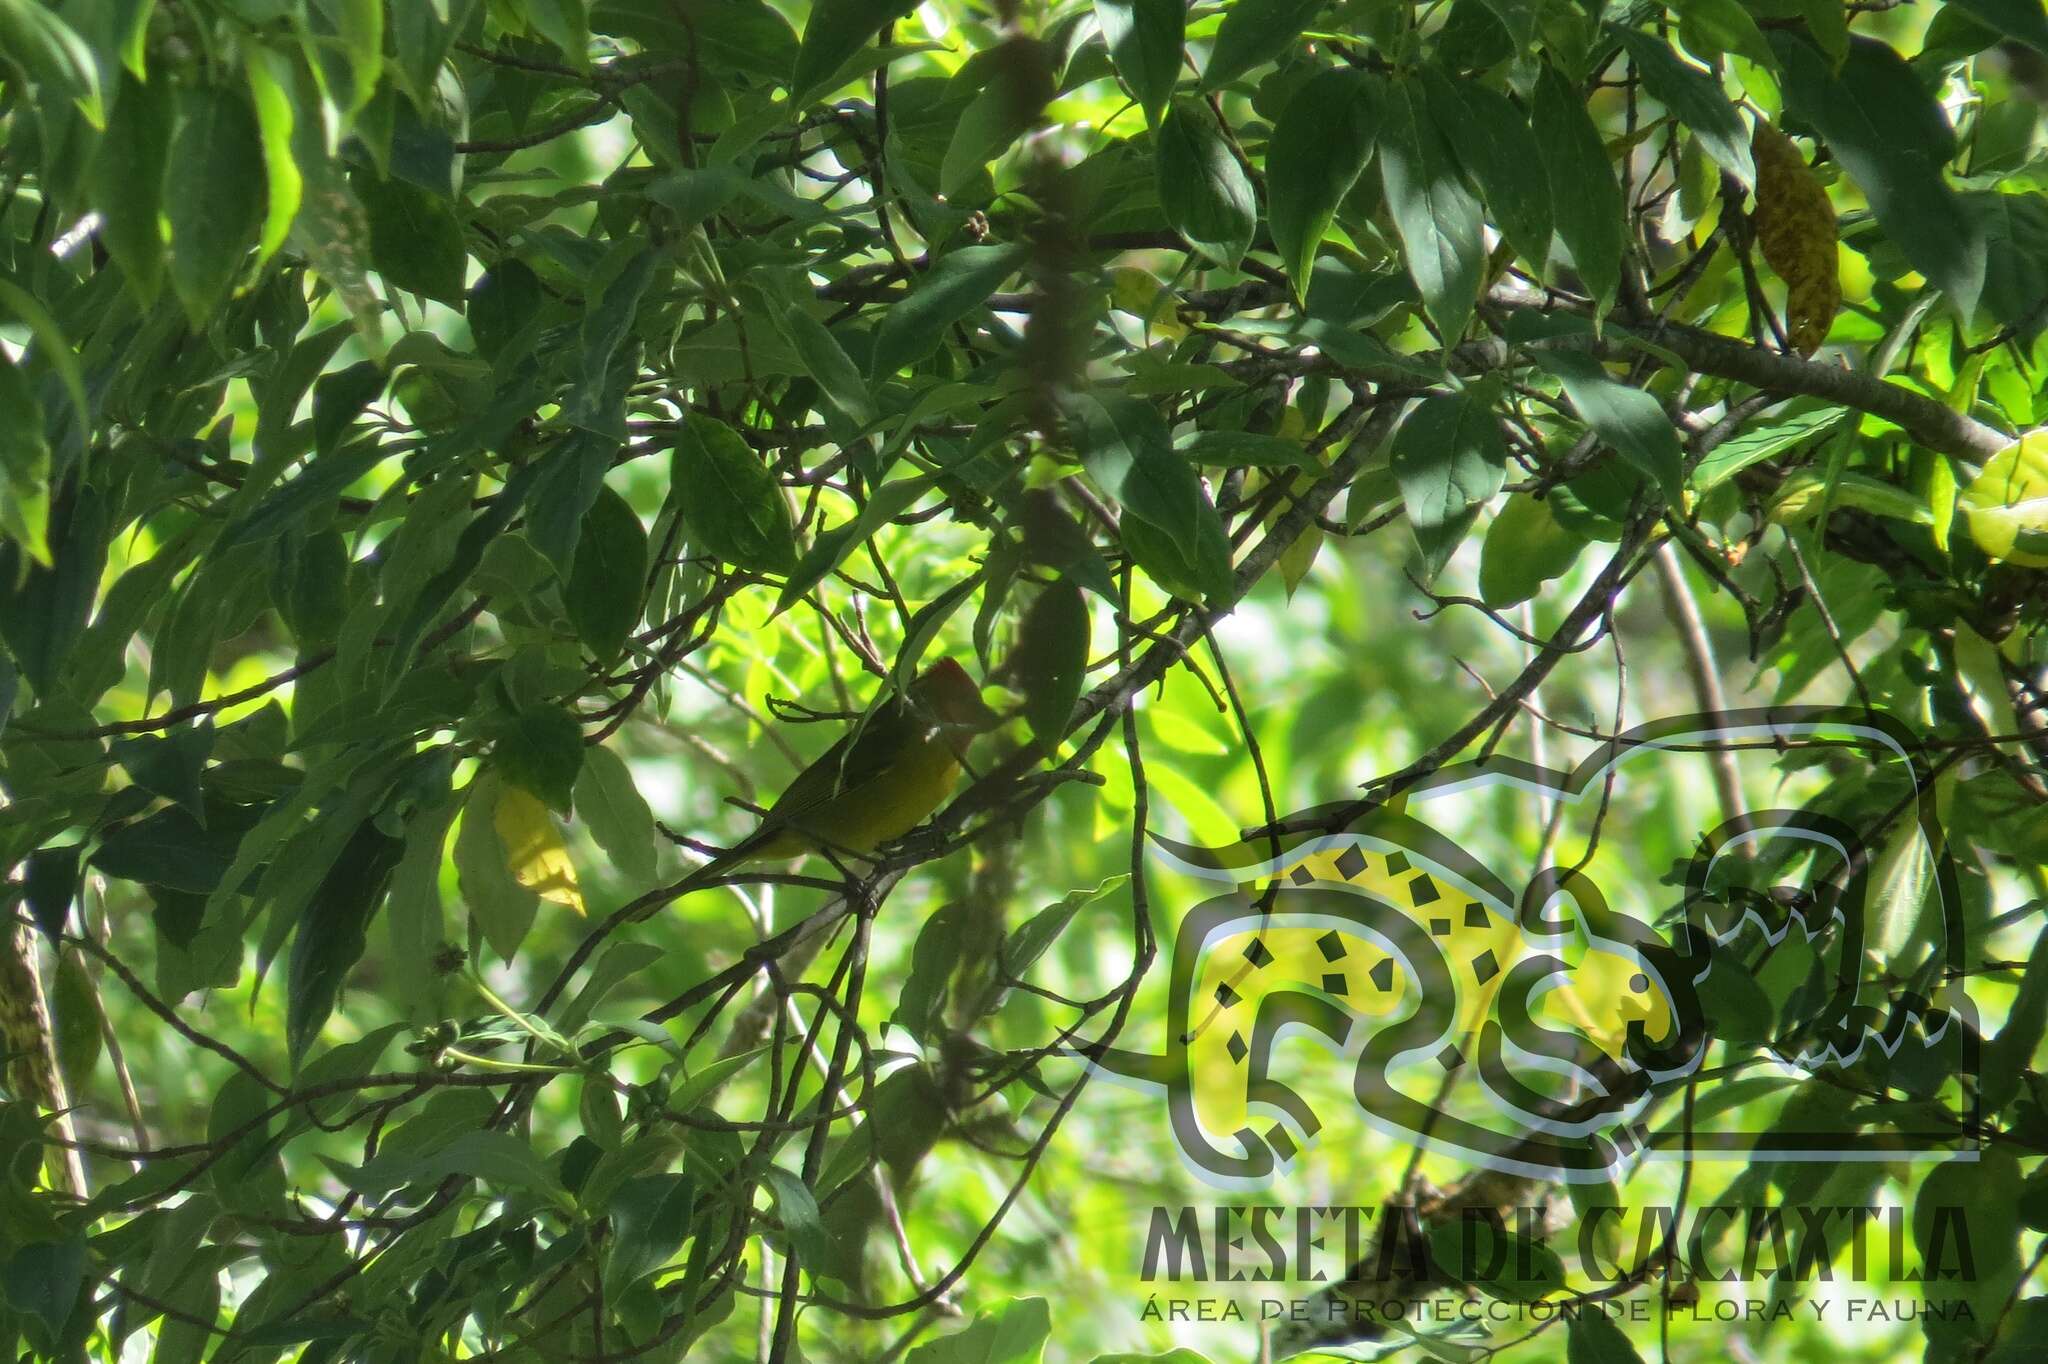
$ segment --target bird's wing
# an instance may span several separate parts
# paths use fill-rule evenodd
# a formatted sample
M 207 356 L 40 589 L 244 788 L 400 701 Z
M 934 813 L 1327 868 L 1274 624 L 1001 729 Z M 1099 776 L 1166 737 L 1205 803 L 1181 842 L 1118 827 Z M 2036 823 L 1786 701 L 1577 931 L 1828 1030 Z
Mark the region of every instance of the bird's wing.
M 856 733 L 843 737 L 795 777 L 770 808 L 762 823 L 763 830 L 787 828 L 831 799 L 861 790 L 899 763 L 921 740 L 928 723 L 899 698 L 892 697 L 867 718 Z

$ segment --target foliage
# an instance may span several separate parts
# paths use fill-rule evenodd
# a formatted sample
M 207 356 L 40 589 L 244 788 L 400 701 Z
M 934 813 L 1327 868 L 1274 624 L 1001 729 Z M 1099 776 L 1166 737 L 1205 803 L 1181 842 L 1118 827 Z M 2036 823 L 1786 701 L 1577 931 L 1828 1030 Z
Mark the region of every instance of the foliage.
M 2026 0 L 1911 6 L 1821 0 L 1105 0 L 1032 6 L 723 0 L 0 0 L 0 868 L 18 934 L 0 977 L 9 1066 L 0 1111 L 0 1343 L 38 1358 L 281 1359 L 816 1357 L 992 1360 L 1170 1345 L 1165 1331 L 1047 1311 L 1116 1279 L 1086 1217 L 1093 1159 L 1168 1200 L 1150 1109 L 1116 1109 L 1067 1054 L 1158 1005 L 1154 941 L 1173 921 L 1145 866 L 1160 808 L 1210 839 L 1377 781 L 1380 801 L 1484 745 L 1570 743 L 1651 708 L 1722 708 L 1715 648 L 1759 665 L 1733 698 L 1882 706 L 1926 734 L 1916 767 L 1943 808 L 1991 998 L 1978 1167 L 1873 1166 L 1902 1200 L 1977 1209 L 1983 1312 L 1925 1326 L 1930 1359 L 2031 1358 L 2048 1323 L 2031 1281 L 2041 1150 L 2048 780 L 2048 447 L 2033 435 L 2048 297 L 2040 93 L 2048 25 Z M 687 882 L 699 853 L 740 836 L 790 771 L 941 654 L 966 660 L 1008 707 L 952 802 L 885 854 Z M 1798 1034 L 1818 997 L 1748 943 L 1728 1057 Z M 1778 778 L 1882 850 L 1909 799 L 1792 751 Z M 1672 791 L 1635 821 L 1636 891 L 1651 897 L 1712 792 Z M 1934 960 L 1912 927 L 1929 890 L 1909 857 L 1885 856 L 1895 956 L 1851 965 L 1891 983 Z M 1871 1066 L 1859 1110 L 1875 1145 L 1962 1082 Z M 1597 1319 L 1566 1330 L 1571 1359 L 1630 1359 L 1644 1343 Z M 1365 1146 L 1348 1201 L 1394 1199 L 1399 1157 Z M 1770 1116 L 1809 1099 L 1731 1088 L 1742 1061 L 1697 1098 Z M 1539 833 L 1506 817 L 1469 835 L 1488 857 L 1533 854 Z M 1791 1195 L 1766 1161 L 1730 1197 Z M 1756 1344 L 1812 1358 L 1814 1331 Z

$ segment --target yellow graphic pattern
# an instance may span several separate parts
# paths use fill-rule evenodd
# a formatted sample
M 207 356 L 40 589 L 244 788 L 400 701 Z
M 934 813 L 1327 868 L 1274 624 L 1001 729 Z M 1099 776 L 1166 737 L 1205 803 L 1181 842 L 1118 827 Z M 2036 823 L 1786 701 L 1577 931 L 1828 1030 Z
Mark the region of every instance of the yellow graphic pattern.
M 1401 1018 L 1412 1012 L 1411 988 L 1398 960 L 1364 937 L 1283 922 L 1218 936 L 1208 946 L 1190 1005 L 1189 1061 L 1196 1109 L 1206 1130 L 1221 1134 L 1256 1125 L 1246 1105 L 1247 1051 L 1261 1000 L 1272 992 L 1306 987 L 1329 996 L 1364 1021 L 1352 1030 L 1354 1043 L 1372 1031 L 1375 1020 Z M 1471 1039 L 1490 1013 L 1511 968 L 1534 949 L 1507 913 L 1490 908 L 1410 853 L 1347 847 L 1313 853 L 1279 872 L 1283 884 L 1300 885 L 1295 868 L 1305 869 L 1313 881 L 1358 887 L 1393 906 L 1427 930 L 1443 952 L 1459 988 L 1453 1042 L 1469 1056 Z M 1545 944 L 1542 950 L 1567 962 L 1569 977 L 1539 997 L 1529 1012 L 1543 1026 L 1584 1035 L 1610 1057 L 1621 1057 L 1630 1021 L 1640 1019 L 1652 1042 L 1669 1042 L 1673 1031 L 1671 1002 L 1631 958 L 1588 944 L 1581 933 L 1562 948 Z M 1349 1095 L 1350 1075 L 1340 1064 L 1333 1066 L 1328 1086 L 1301 1086 L 1304 1059 L 1327 1056 L 1314 1042 L 1297 1042 L 1283 1047 L 1273 1073 L 1319 1097 Z M 1338 1107 L 1312 1099 L 1325 1121 L 1339 1117 Z

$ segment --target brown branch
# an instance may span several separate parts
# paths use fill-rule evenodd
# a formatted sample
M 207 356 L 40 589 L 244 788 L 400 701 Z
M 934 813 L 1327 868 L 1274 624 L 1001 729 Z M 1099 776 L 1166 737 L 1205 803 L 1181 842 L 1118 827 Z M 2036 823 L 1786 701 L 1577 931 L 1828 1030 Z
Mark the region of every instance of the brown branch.
M 1980 462 L 2010 445 L 2013 438 L 1912 390 L 1868 374 L 1767 349 L 1695 327 L 1659 321 L 1628 330 L 1629 324 L 1611 318 L 1604 333 L 1545 340 L 1543 347 L 1584 350 L 1606 359 L 1635 358 L 1643 352 L 1633 337 L 1667 351 L 1698 372 L 1778 394 L 1814 397 L 1891 421 L 1931 450 Z M 1461 368 L 1499 369 L 1511 362 L 1510 347 L 1498 340 L 1484 340 L 1457 348 Z M 1520 290 L 1502 289 L 1489 300 L 1489 309 L 1499 314 L 1554 312 L 1557 306 Z

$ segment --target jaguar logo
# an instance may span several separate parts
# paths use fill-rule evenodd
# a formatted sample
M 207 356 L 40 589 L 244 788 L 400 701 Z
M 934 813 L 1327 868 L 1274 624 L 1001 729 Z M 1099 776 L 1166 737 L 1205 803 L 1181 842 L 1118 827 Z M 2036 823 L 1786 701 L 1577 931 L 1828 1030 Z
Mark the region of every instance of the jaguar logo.
M 1653 1124 L 1653 1108 L 1700 1071 L 1715 1039 L 1741 1038 L 1748 1065 L 1797 1078 L 1852 1069 L 1870 1047 L 1913 1050 L 1927 1074 L 1975 1074 L 1975 1014 L 1960 987 L 1963 939 L 1954 873 L 1908 731 L 1883 714 L 1783 708 L 1674 718 L 1617 735 L 1565 772 L 1497 756 L 1441 770 L 1394 801 L 1330 827 L 1334 805 L 1280 823 L 1317 831 L 1207 848 L 1158 839 L 1176 869 L 1231 887 L 1188 910 L 1173 940 L 1165 1047 L 1156 1053 L 1097 1046 L 1086 1057 L 1108 1077 L 1161 1092 L 1177 1146 L 1199 1178 L 1231 1190 L 1261 1187 L 1319 1137 L 1325 1118 L 1287 1070 L 1302 1055 L 1330 1057 L 1363 1121 L 1399 1139 L 1509 1173 L 1567 1182 L 1603 1182 L 1640 1159 L 1724 1155 L 1801 1160 L 1874 1158 L 1852 1141 L 1854 1129 L 1743 1132 Z M 1700 835 L 1661 912 L 1617 909 L 1581 866 L 1547 865 L 1511 883 L 1421 816 L 1442 803 L 1505 786 L 1578 806 L 1632 783 L 1670 778 L 1674 757 L 1719 746 L 1749 751 L 1825 746 L 1900 785 L 1908 804 L 1891 833 L 1851 829 L 1816 808 L 1750 811 Z M 1873 990 L 1872 878 L 1878 862 L 1913 856 L 1924 870 L 1927 942 L 1907 989 Z M 1769 1019 L 1728 1017 L 1734 1001 L 1762 999 L 1712 979 L 1794 946 L 1813 960 L 1800 1005 Z M 1925 1137 L 1953 1155 L 1955 1127 Z

